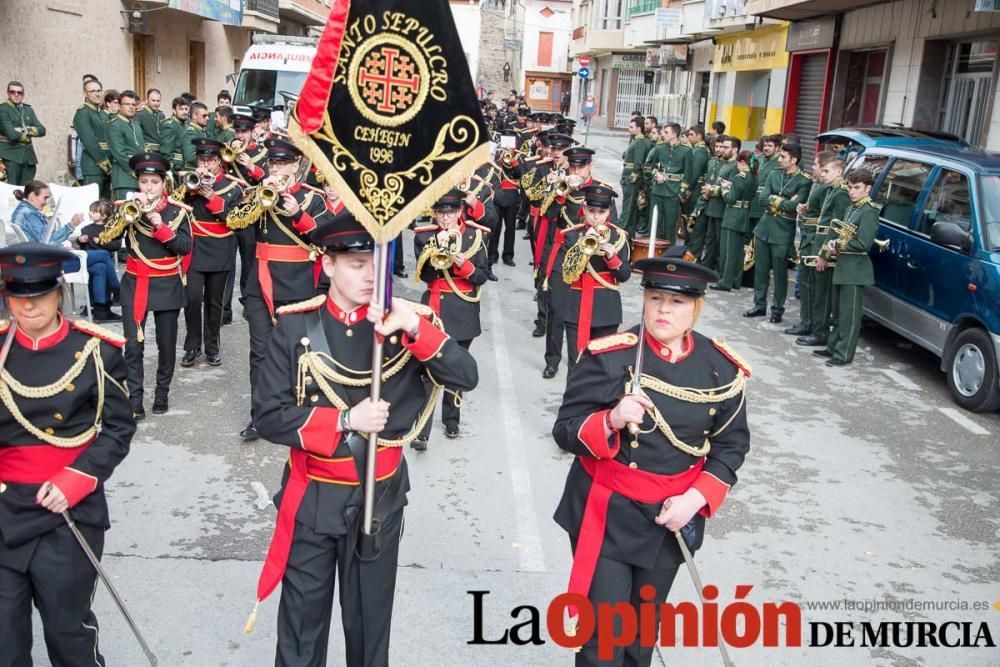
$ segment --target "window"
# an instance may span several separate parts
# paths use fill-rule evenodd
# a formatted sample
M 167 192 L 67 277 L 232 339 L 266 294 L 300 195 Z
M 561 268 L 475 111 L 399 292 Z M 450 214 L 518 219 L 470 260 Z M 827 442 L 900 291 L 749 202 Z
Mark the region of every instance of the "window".
M 935 222 L 945 221 L 958 223 L 968 232 L 971 228 L 971 211 L 968 180 L 966 176 L 958 171 L 948 170 L 942 170 L 925 204 L 917 231 L 923 234 L 930 235 L 931 228 Z
M 538 37 L 537 67 L 552 67 L 553 38 L 553 32 L 539 32 Z
M 871 171 L 876 182 L 888 163 L 889 159 L 887 156 L 866 154 L 863 154 L 855 159 L 856 154 L 852 150 L 848 150 L 848 156 L 845 162 L 849 165 L 845 172 L 845 177 L 846 174 L 859 169 L 867 169 Z M 874 191 L 872 197 L 876 198 Z M 825 149 L 830 150 L 829 146 Z
M 908 160 L 897 159 L 891 167 L 880 188 L 875 199 L 883 205 L 880 215 L 881 221 L 908 228 L 932 167 L 933 166 Z
M 1000 251 L 1000 175 L 985 175 L 980 178 L 980 189 L 981 215 L 980 222 L 985 235 L 984 244 L 993 251 Z
M 599 29 L 604 30 L 619 30 L 622 28 L 621 21 L 623 10 L 623 6 L 626 0 L 601 0 L 601 9 Z

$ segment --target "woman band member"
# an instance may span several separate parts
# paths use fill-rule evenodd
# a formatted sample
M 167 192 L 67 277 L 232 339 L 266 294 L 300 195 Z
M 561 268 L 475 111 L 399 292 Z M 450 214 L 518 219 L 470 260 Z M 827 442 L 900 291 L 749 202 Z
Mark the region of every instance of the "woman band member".
M 153 313 L 158 353 L 155 394 L 152 409 L 154 414 L 167 413 L 169 390 L 175 368 L 179 313 L 186 303 L 181 260 L 190 253 L 192 242 L 189 211 L 184 205 L 169 198 L 164 186 L 169 165 L 166 158 L 152 152 L 133 156 L 129 164 L 138 181 L 141 195 L 132 201 L 142 215 L 130 223 L 122 211 L 123 201 L 116 215 L 98 238 L 105 243 L 124 234 L 128 251 L 126 271 L 121 280 L 121 297 L 128 389 L 133 412 L 137 420 L 145 417 L 143 402 L 143 380 L 144 330 L 148 313 Z
M 105 665 L 98 649 L 97 621 L 90 607 L 96 584 L 96 572 L 61 514 L 72 509 L 76 525 L 99 558 L 109 520 L 103 485 L 127 453 L 136 428 L 124 389 L 125 365 L 120 351 L 125 339 L 87 321 L 70 321 L 62 311 L 63 270 L 78 271 L 79 259 L 69 251 L 36 243 L 24 243 L 0 249 L 0 268 L 4 283 L 4 298 L 13 320 L 0 326 L 4 342 L 0 362 L 0 572 L 0 667 L 32 665 L 32 603 L 39 610 L 50 663 L 70 667 Z
M 671 256 L 637 261 L 636 269 L 643 273 L 644 331 L 640 327 L 589 342 L 570 378 L 552 433 L 559 447 L 576 455 L 554 520 L 569 534 L 574 555 L 569 592 L 587 596 L 592 604 L 640 603 L 640 598 L 655 604 L 665 600 L 683 557 L 673 532 L 681 531 L 693 552 L 702 542 L 705 519 L 718 511 L 750 447 L 744 394 L 750 367 L 722 341 L 709 339 L 694 331 L 708 283 L 719 279 L 714 271 Z M 653 647 L 614 647 L 612 660 L 599 660 L 596 638 L 589 639 L 577 655 L 577 665 L 650 665 Z M 640 396 L 624 392 L 631 383 L 637 345 L 644 345 Z M 654 586 L 655 596 L 650 598 L 644 586 Z M 636 436 L 630 433 L 629 424 L 639 425 Z

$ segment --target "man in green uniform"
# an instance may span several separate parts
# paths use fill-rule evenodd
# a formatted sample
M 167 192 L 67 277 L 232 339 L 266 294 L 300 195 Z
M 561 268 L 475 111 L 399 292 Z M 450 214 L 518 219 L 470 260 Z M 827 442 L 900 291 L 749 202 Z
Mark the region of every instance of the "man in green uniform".
M 214 133 L 210 137 L 222 142 L 227 145 L 236 137 L 232 127 L 232 121 L 233 111 L 232 107 L 227 106 L 223 106 L 217 108 L 213 114 L 214 126 Z
M 758 163 L 756 172 L 757 194 L 762 193 L 770 172 L 778 168 L 778 150 L 781 144 L 781 134 L 774 135 L 766 135 L 761 138 L 761 154 L 763 159 Z M 765 208 L 755 196 L 751 202 L 750 213 L 750 228 L 744 242 L 751 242 L 753 232 L 765 212 Z
M 856 351 L 861 325 L 864 286 L 874 284 L 873 267 L 869 253 L 875 239 L 879 224 L 879 206 L 870 199 L 874 176 L 868 169 L 857 169 L 847 175 L 847 191 L 852 203 L 846 210 L 843 220 L 845 231 L 838 233 L 831 228 L 827 243 L 820 255 L 826 262 L 836 258 L 836 266 L 833 272 L 833 327 L 826 349 L 813 351 L 815 355 L 828 358 L 826 366 L 842 366 L 852 363 Z
M 808 201 L 800 203 L 796 206 L 797 219 L 800 224 L 798 282 L 797 288 L 800 296 L 800 314 L 798 323 L 783 330 L 786 335 L 802 336 L 811 331 L 813 327 L 811 319 L 811 296 L 809 280 L 810 266 L 805 263 L 808 257 L 811 266 L 816 254 L 808 252 L 810 247 L 816 240 L 816 232 L 819 222 L 819 216 L 828 187 L 820 177 L 822 165 L 834 155 L 828 152 L 819 152 L 814 157 L 811 173 L 815 183 L 810 192 Z
M 722 135 L 716 138 L 717 156 L 705 176 L 697 209 L 702 210 L 695 227 L 703 230 L 703 251 L 700 256 L 695 247 L 693 237 L 690 250 L 703 266 L 715 270 L 719 263 L 719 250 L 723 217 L 727 208 L 723 196 L 723 187 L 725 183 L 731 182 L 737 173 L 736 157 L 741 147 L 741 142 L 738 138 Z
M 217 101 L 215 111 L 210 113 L 208 123 L 206 127 L 206 137 L 219 140 L 218 134 L 220 130 L 218 126 L 219 120 L 217 114 L 220 109 L 224 107 L 231 108 L 232 104 L 231 97 L 227 90 L 221 90 L 217 96 Z
M 182 134 L 179 148 L 183 158 L 183 168 L 192 170 L 197 167 L 197 161 L 194 144 L 195 139 L 207 138 L 206 132 L 209 116 L 208 108 L 200 102 L 195 102 L 190 105 L 190 115 L 191 121 Z
M 7 182 L 13 185 L 23 186 L 35 178 L 37 159 L 32 143 L 34 138 L 45 136 L 46 130 L 38 119 L 30 105 L 23 103 L 25 91 L 23 84 L 18 81 L 10 81 L 7 86 L 8 100 L 0 105 L 0 159 L 6 168 Z
M 182 97 L 175 97 L 172 102 L 173 115 L 161 123 L 161 135 L 160 153 L 170 162 L 172 170 L 176 172 L 183 168 L 183 157 L 181 147 L 185 128 L 188 122 L 190 107 L 186 99 Z
M 710 288 L 722 291 L 730 291 L 741 287 L 744 261 L 744 236 L 749 228 L 749 204 L 756 196 L 756 182 L 750 166 L 750 153 L 746 151 L 740 153 L 741 143 L 739 139 L 732 137 L 727 138 L 732 141 L 736 167 L 736 172 L 731 179 L 722 181 L 721 188 L 722 196 L 726 206 L 721 223 L 719 257 L 720 281 Z
M 642 187 L 643 167 L 649 147 L 649 143 L 643 133 L 642 124 L 644 119 L 640 116 L 631 120 L 629 127 L 630 141 L 623 155 L 623 168 L 621 178 L 621 183 L 623 195 L 622 226 L 630 237 L 634 237 L 638 222 L 637 195 Z
M 795 235 L 796 209 L 798 204 L 807 201 L 812 182 L 797 166 L 801 156 L 801 147 L 786 143 L 779 151 L 778 163 L 780 170 L 769 172 L 767 181 L 757 199 L 768 210 L 754 231 L 755 243 L 754 303 L 752 308 L 743 313 L 743 317 L 760 317 L 766 314 L 767 295 L 770 284 L 770 272 L 774 272 L 774 291 L 772 301 L 770 323 L 781 323 L 784 310 L 788 283 L 788 260 L 791 254 Z
M 693 181 L 690 195 L 684 204 L 683 211 L 685 215 L 692 216 L 697 208 L 700 193 L 703 186 L 711 157 L 704 135 L 704 127 L 700 125 L 694 125 L 687 132 L 688 143 L 691 147 L 692 175 Z M 691 245 L 691 236 L 693 226 L 690 221 L 687 231 L 687 245 Z
M 109 177 L 112 168 L 109 151 L 108 136 L 108 125 L 106 116 L 100 108 L 102 93 L 102 84 L 97 79 L 88 79 L 83 85 L 85 100 L 83 105 L 74 114 L 73 125 L 82 146 L 80 162 L 83 185 L 98 184 L 102 198 L 108 196 Z
M 657 236 L 668 240 L 672 246 L 676 243 L 677 222 L 680 211 L 680 197 L 689 193 L 692 173 L 691 149 L 679 143 L 681 128 L 677 123 L 670 123 L 662 127 L 661 134 L 663 141 L 652 148 L 646 159 L 646 165 L 650 167 L 650 177 L 647 184 L 650 193 L 649 202 L 651 211 L 654 206 L 659 210 Z M 649 226 L 639 230 L 639 235 L 648 235 L 650 231 Z
M 108 140 L 112 163 L 111 184 L 114 200 L 124 200 L 129 192 L 138 191 L 138 184 L 133 169 L 128 165 L 134 155 L 144 152 L 144 136 L 141 128 L 135 118 L 138 101 L 137 93 L 127 90 L 120 93 L 120 107 L 119 114 L 108 126 Z
M 145 141 L 145 152 L 161 152 L 161 124 L 164 120 L 164 114 L 160 109 L 162 102 L 161 92 L 155 88 L 151 88 L 147 90 L 145 106 L 136 113 L 136 119 L 142 129 Z

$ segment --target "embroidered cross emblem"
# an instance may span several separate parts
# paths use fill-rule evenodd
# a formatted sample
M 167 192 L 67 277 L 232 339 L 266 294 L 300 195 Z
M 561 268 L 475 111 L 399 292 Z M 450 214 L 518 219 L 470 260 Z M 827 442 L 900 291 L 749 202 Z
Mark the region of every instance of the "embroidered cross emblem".
M 393 113 L 399 110 L 404 110 L 413 103 L 415 92 L 419 90 L 420 76 L 415 73 L 415 67 L 409 56 L 402 54 L 398 48 L 383 46 L 379 50 L 371 52 L 366 59 L 364 67 L 358 74 L 358 84 L 362 88 L 365 101 L 381 113 Z

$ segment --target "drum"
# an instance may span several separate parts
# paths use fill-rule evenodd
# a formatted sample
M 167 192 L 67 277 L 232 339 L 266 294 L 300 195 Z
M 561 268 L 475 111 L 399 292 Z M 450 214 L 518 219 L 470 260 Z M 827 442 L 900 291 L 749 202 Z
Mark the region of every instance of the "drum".
M 633 267 L 638 260 L 647 258 L 649 255 L 650 241 L 650 237 L 635 237 L 633 241 L 631 256 L 631 262 Z M 656 239 L 655 256 L 663 256 L 670 247 L 670 243 L 667 239 Z

